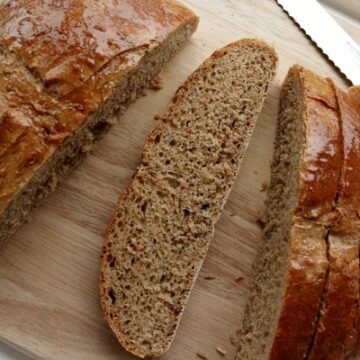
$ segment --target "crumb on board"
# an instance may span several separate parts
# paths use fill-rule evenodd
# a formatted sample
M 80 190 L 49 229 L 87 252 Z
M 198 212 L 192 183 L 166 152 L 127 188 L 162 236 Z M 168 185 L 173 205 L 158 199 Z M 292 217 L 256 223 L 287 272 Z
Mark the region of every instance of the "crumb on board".
M 262 192 L 266 191 L 268 187 L 268 185 L 267 181 L 263 181 L 261 185 L 260 190 Z
M 213 280 L 217 278 L 214 276 L 205 276 L 204 279 L 207 280 Z
M 238 276 L 235 280 L 236 282 L 240 282 L 244 280 L 244 277 L 242 276 Z
M 155 76 L 151 81 L 149 84 L 149 89 L 156 90 L 160 90 L 162 89 L 164 85 L 162 79 L 161 80 L 160 76 Z
M 218 346 L 217 348 L 216 346 L 216 351 L 223 356 L 225 356 L 227 352 L 222 347 Z
M 202 352 L 197 352 L 196 354 L 198 358 L 205 360 L 209 359 L 208 358 L 208 356 Z
M 257 225 L 262 229 L 265 227 L 266 223 L 265 212 L 261 210 L 259 210 L 256 214 L 256 220 L 255 220 Z
M 229 335 L 230 343 L 233 345 L 237 345 L 238 341 L 239 341 L 240 333 L 240 329 Z
M 160 115 L 156 114 L 154 117 L 154 120 L 157 121 L 160 119 Z
M 257 216 L 256 218 L 256 222 L 262 230 L 264 228 L 266 223 L 263 218 L 262 216 Z
M 258 175 L 258 173 L 255 169 L 254 171 L 254 174 L 257 175 Z

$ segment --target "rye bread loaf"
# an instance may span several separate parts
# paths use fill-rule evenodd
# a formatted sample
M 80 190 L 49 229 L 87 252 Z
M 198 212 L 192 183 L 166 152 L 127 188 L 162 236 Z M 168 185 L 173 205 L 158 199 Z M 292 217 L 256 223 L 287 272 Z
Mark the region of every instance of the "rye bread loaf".
M 341 141 L 339 119 L 336 98 L 330 82 L 298 66 L 294 66 L 289 71 L 281 91 L 270 189 L 269 187 L 264 240 L 254 267 L 253 282 L 245 311 L 235 360 L 282 360 L 286 359 L 297 360 L 304 359 L 314 334 L 328 267 L 326 236 L 335 202 L 341 165 Z
M 328 236 L 328 247 L 329 269 L 315 336 L 309 352 L 308 360 L 326 359 L 345 359 L 349 355 L 353 354 L 357 347 L 358 333 L 357 325 L 359 306 L 359 254 L 360 222 L 359 218 L 360 210 L 360 173 L 358 169 L 360 162 L 360 105 L 355 98 L 333 85 L 339 107 L 342 138 L 342 168 L 338 192 L 335 218 Z
M 27 219 L 30 210 L 54 189 L 58 181 L 88 153 L 94 143 L 109 127 L 114 121 L 114 116 L 123 111 L 129 103 L 135 99 L 166 63 L 181 47 L 197 27 L 198 19 L 189 9 L 172 0 L 123 0 L 85 1 L 20 0 L 6 2 L 0 6 L 0 245 Z
M 261 41 L 245 39 L 231 44 L 216 52 L 199 67 L 178 90 L 168 108 L 151 133 L 145 144 L 141 163 L 130 185 L 122 195 L 107 231 L 102 257 L 100 286 L 101 302 L 106 319 L 114 333 L 125 349 L 140 357 L 159 356 L 168 349 L 173 339 L 190 292 L 201 266 L 214 233 L 214 226 L 220 215 L 235 179 L 276 68 L 277 57 L 273 49 Z

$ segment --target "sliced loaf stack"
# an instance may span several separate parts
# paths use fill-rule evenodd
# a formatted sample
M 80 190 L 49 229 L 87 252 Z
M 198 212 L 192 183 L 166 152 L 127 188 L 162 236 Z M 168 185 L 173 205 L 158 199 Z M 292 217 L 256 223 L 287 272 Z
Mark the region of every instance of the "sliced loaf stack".
M 359 309 L 359 246 L 360 180 L 357 168 L 360 163 L 360 106 L 353 96 L 338 89 L 331 80 L 322 78 L 298 66 L 294 66 L 289 72 L 283 86 L 280 100 L 271 185 L 269 191 L 264 242 L 254 267 L 254 279 L 244 316 L 236 359 L 292 360 L 345 359 L 355 354 L 358 345 Z
M 160 119 L 145 143 L 142 160 L 130 186 L 122 195 L 108 229 L 102 256 L 101 273 L 101 303 L 109 325 L 125 349 L 140 357 L 160 355 L 168 349 L 173 339 L 187 300 L 201 266 L 214 233 L 214 226 L 220 215 L 235 179 L 276 68 L 277 56 L 272 48 L 259 40 L 242 40 L 217 51 L 196 70 L 178 90 L 165 114 Z

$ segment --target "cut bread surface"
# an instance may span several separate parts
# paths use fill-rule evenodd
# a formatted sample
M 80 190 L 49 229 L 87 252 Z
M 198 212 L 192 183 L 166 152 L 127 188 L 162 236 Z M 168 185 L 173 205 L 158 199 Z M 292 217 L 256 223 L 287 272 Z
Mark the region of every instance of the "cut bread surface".
M 264 240 L 254 267 L 254 277 L 243 319 L 238 348 L 235 358 L 239 360 L 304 359 L 314 334 L 328 268 L 326 235 L 335 202 L 341 163 L 341 141 L 336 99 L 330 83 L 299 66 L 295 66 L 290 69 L 281 90 L 274 155 L 268 199 Z
M 102 256 L 100 289 L 102 306 L 109 325 L 125 349 L 140 357 L 161 355 L 168 349 L 173 339 L 191 289 L 199 271 L 214 233 L 214 226 L 219 217 L 234 181 L 251 136 L 270 83 L 274 76 L 277 60 L 277 56 L 271 47 L 258 40 L 241 40 L 216 52 L 198 68 L 178 90 L 169 107 L 147 139 L 144 147 L 142 161 L 130 185 L 120 198 L 116 211 L 108 228 Z
M 62 8 L 47 0 L 40 7 L 39 2 L 22 0 L 13 4 L 0 7 L 0 74 L 0 117 L 1 123 L 0 144 L 0 245 L 28 218 L 29 211 L 38 205 L 43 198 L 49 194 L 64 177 L 91 149 L 96 141 L 115 121 L 115 117 L 125 110 L 128 104 L 136 98 L 170 58 L 180 49 L 197 27 L 198 19 L 190 10 L 170 0 L 157 0 L 152 3 L 152 9 L 145 15 L 149 21 L 146 27 L 142 22 L 144 17 L 141 0 L 121 0 L 115 3 L 110 1 L 85 3 L 78 0 L 69 1 L 68 7 Z M 85 43 L 94 38 L 105 42 L 113 36 L 116 29 L 129 37 L 117 37 L 110 52 L 96 53 L 99 44 L 94 42 L 94 48 L 89 49 Z M 28 12 L 28 21 L 37 25 L 29 30 L 26 40 L 20 32 L 17 36 L 9 36 L 9 28 L 15 29 L 23 11 Z M 130 14 L 120 14 L 125 5 L 133 5 L 134 12 L 129 20 L 137 28 L 135 37 L 124 19 Z M 63 21 L 46 23 L 51 16 L 42 17 L 42 11 L 52 13 L 64 13 Z M 76 38 L 66 38 L 70 43 L 66 43 L 63 36 L 57 37 L 56 25 Z M 77 70 L 85 75 L 82 80 L 72 73 L 73 61 L 78 61 Z M 44 29 L 40 38 L 30 30 L 35 28 Z M 109 15 L 108 8 L 118 7 L 116 16 Z M 89 14 L 95 12 L 99 5 L 101 10 L 95 20 Z M 43 37 L 49 40 L 53 36 L 52 40 L 45 47 Z M 107 20 L 112 24 L 106 33 Z M 101 36 L 97 33 L 100 28 L 105 31 Z M 54 53 L 63 49 L 64 54 Z M 73 74 L 77 81 L 70 81 Z M 73 11 L 80 8 L 87 11 Z

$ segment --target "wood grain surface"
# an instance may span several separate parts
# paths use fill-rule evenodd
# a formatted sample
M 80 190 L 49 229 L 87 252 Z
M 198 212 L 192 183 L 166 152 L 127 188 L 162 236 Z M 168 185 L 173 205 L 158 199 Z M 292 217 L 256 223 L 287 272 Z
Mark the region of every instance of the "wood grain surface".
M 342 77 L 287 16 L 273 0 L 182 0 L 201 17 L 200 27 L 187 46 L 168 66 L 162 74 L 165 86 L 160 92 L 149 91 L 131 107 L 83 163 L 66 180 L 45 203 L 34 212 L 30 223 L 20 229 L 0 253 L 0 339 L 39 359 L 70 359 L 74 360 L 111 359 L 134 359 L 124 351 L 115 339 L 102 318 L 98 295 L 99 259 L 105 229 L 121 191 L 128 183 L 140 159 L 140 153 L 146 135 L 154 124 L 154 116 L 163 112 L 176 89 L 198 65 L 216 49 L 240 38 L 249 37 L 262 38 L 275 46 L 280 58 L 280 65 L 237 180 L 216 230 L 208 255 L 192 293 L 172 348 L 162 359 L 167 360 L 189 360 L 197 358 L 196 352 L 206 354 L 209 359 L 232 359 L 234 348 L 229 339 L 239 326 L 251 273 L 251 265 L 261 240 L 261 230 L 256 221 L 259 212 L 263 209 L 266 192 L 262 191 L 263 183 L 268 182 L 279 91 L 283 79 L 290 65 L 298 62 L 322 75 L 333 77 L 341 87 L 346 85 Z M 360 40 L 360 25 L 341 19 L 355 39 Z M 223 357 L 215 350 L 219 346 L 228 353 Z

